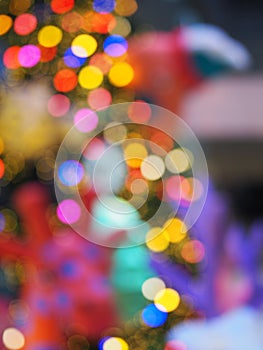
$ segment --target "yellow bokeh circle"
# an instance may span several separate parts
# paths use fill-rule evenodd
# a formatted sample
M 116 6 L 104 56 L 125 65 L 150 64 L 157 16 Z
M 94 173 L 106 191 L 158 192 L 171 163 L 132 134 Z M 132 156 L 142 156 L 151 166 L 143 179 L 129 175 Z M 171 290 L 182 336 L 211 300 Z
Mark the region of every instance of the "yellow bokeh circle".
M 62 31 L 61 29 L 57 27 L 52 25 L 47 25 L 49 26 L 45 26 L 39 31 L 38 36 L 38 40 L 39 44 L 43 46 L 48 48 L 57 46 L 61 41 L 63 36 Z
M 100 86 L 103 81 L 103 74 L 99 68 L 94 66 L 87 66 L 83 68 L 82 68 L 79 74 L 78 79 L 80 85 L 84 88 L 91 90 L 96 88 Z
M 110 69 L 109 74 L 109 79 L 112 85 L 116 86 L 117 87 L 123 87 L 128 85 L 133 80 L 134 76 L 134 72 L 132 66 L 125 62 L 120 62 L 118 63 L 117 63 Z
M 13 21 L 12 21 L 11 17 L 10 17 L 6 15 L 2 14 L 1 16 L 0 14 L 0 35 L 3 35 L 9 31 L 9 30 L 12 26 Z
M 95 52 L 98 46 L 96 39 L 92 36 L 88 34 L 81 34 L 77 36 L 76 36 L 72 42 L 71 47 L 72 52 L 77 56 L 82 58 L 89 57 Z
M 161 227 L 155 227 L 151 229 L 150 229 L 147 234 L 146 237 L 146 244 L 149 249 L 155 252 L 161 252 L 165 250 L 169 245 L 169 239 L 166 230 Z
M 186 237 L 187 233 L 187 228 L 184 222 L 181 220 L 177 218 L 174 218 L 167 220 L 164 225 L 164 227 L 168 235 L 170 243 L 177 243 L 181 241 Z
M 148 153 L 146 147 L 143 145 L 137 142 L 134 142 L 134 143 L 127 144 L 129 145 L 124 149 L 125 162 L 126 160 L 127 165 L 133 168 L 139 168 L 144 158 L 147 157 Z
M 175 173 L 181 173 L 187 171 L 190 167 L 190 161 L 189 156 L 185 150 L 177 148 L 171 151 L 166 155 L 165 162 L 167 168 L 170 172 Z
M 164 312 L 171 312 L 175 310 L 179 305 L 180 301 L 180 296 L 178 292 L 173 289 L 169 288 L 165 288 L 157 293 L 154 299 L 155 304 L 158 309 Z

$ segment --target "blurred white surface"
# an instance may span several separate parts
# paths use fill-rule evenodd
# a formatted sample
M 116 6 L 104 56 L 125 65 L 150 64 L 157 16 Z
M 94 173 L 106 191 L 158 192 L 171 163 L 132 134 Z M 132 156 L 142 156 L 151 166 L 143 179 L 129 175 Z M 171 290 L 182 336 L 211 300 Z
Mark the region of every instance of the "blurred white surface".
M 181 109 L 180 115 L 191 127 L 198 137 L 205 139 L 233 139 L 263 138 L 263 74 L 259 75 L 239 76 L 230 76 L 207 81 L 202 84 L 199 88 L 189 93 L 184 100 Z
M 263 316 L 257 311 L 247 306 L 245 306 L 227 313 L 214 319 L 207 321 L 199 321 L 187 322 L 172 329 L 168 336 L 168 341 L 177 340 L 186 345 L 187 350 L 259 350 L 263 350 L 263 336 L 262 332 L 263 322 Z

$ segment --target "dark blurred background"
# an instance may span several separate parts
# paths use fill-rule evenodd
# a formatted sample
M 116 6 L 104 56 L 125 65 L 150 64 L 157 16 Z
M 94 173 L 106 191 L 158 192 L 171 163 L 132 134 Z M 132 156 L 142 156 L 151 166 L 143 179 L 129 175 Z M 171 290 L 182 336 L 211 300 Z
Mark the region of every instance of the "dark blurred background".
M 263 17 L 263 2 L 259 0 L 167 0 L 140 0 L 138 10 L 133 17 L 135 27 L 152 27 L 159 30 L 169 30 L 178 25 L 185 25 L 197 22 L 205 22 L 214 24 L 224 29 L 230 35 L 244 43 L 251 53 L 253 57 L 253 70 L 261 70 L 263 67 L 263 49 L 262 45 Z

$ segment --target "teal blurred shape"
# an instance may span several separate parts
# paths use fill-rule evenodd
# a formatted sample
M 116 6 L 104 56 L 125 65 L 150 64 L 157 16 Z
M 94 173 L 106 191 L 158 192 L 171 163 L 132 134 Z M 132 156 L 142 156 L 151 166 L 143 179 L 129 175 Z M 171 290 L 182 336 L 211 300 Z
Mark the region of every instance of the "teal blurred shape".
M 155 272 L 150 266 L 150 254 L 144 245 L 141 245 L 132 247 L 116 249 L 113 255 L 113 264 L 111 278 L 111 283 L 115 289 L 118 307 L 123 320 L 124 321 L 130 320 L 147 305 L 147 301 L 143 296 L 141 289 L 142 285 L 146 279 L 155 276 Z

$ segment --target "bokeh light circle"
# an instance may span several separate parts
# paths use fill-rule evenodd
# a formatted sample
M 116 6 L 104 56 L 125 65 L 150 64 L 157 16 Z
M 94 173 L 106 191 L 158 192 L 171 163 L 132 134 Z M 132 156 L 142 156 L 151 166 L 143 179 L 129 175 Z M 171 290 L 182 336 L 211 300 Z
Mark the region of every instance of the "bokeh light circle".
M 136 123 L 143 123 L 148 122 L 151 116 L 151 108 L 149 104 L 144 101 L 137 100 L 137 101 L 131 103 L 128 109 L 128 113 L 130 120 Z
M 63 58 L 65 64 L 69 67 L 73 68 L 77 68 L 84 64 L 86 61 L 86 57 L 79 57 L 74 54 L 71 48 L 68 48 L 65 52 Z
M 41 55 L 40 62 L 47 62 L 52 61 L 55 57 L 57 53 L 57 47 L 51 47 L 49 48 L 41 46 L 43 45 L 38 45 L 39 49 L 40 47 Z
M 81 34 L 77 36 L 76 36 L 72 42 L 71 47 L 72 52 L 77 56 L 82 58 L 86 58 L 91 56 L 96 51 L 98 44 L 96 40 L 92 35 L 86 34 Z
M 74 6 L 75 0 L 51 0 L 50 6 L 51 6 L 52 11 L 58 14 L 62 14 L 67 12 L 71 10 Z
M 126 86 L 130 84 L 134 77 L 134 72 L 132 66 L 125 62 L 120 62 L 113 65 L 109 72 L 109 79 L 112 85 L 116 86 L 117 87 L 122 87 Z
M 164 289 L 165 289 L 165 284 L 163 280 L 157 277 L 153 277 L 144 281 L 143 285 L 142 286 L 142 292 L 144 297 L 149 300 L 154 300 L 155 297 L 158 292 Z
M 99 13 L 109 13 L 113 11 L 115 7 L 116 3 L 116 0 L 93 0 L 93 7 L 94 11 L 95 11 Z
M 22 14 L 15 19 L 14 24 L 14 31 L 19 35 L 23 36 L 27 35 L 31 33 L 36 29 L 37 25 L 37 19 L 34 15 L 29 13 L 24 13 L 26 14 Z
M 1 14 L 0 17 L 0 35 L 3 35 L 7 33 L 10 29 L 11 28 L 13 23 L 12 18 L 4 14 Z
M 200 241 L 196 240 L 191 240 L 187 242 L 186 242 L 182 248 L 181 253 L 181 254 L 185 261 L 186 261 L 193 264 L 198 263 L 203 260 L 203 259 L 205 255 L 205 250 L 204 246 Z
M 111 94 L 107 89 L 103 88 L 98 88 L 90 92 L 87 100 L 90 107 L 95 110 L 107 107 L 112 103 L 112 98 Z
M 129 350 L 129 347 L 126 341 L 123 339 L 119 337 L 110 337 L 103 341 L 102 346 L 102 350 Z
M 157 293 L 154 299 L 154 303 L 156 307 L 160 310 L 164 312 L 171 312 L 175 310 L 179 305 L 180 301 L 180 297 L 179 293 L 175 290 L 170 288 L 165 288 Z
M 61 42 L 63 35 L 62 31 L 59 27 L 51 25 L 47 25 L 47 26 L 42 27 L 38 33 L 38 43 L 44 47 L 52 47 L 56 46 Z
M 131 25 L 128 19 L 124 17 L 116 16 L 115 15 L 115 20 L 110 23 L 109 26 L 109 32 L 112 34 L 116 34 L 125 37 L 129 35 L 131 31 Z
M 117 57 L 121 56 L 126 52 L 128 48 L 128 44 L 125 38 L 120 35 L 109 35 L 105 40 L 103 44 L 104 52 L 110 56 L 113 57 Z
M 107 34 L 109 31 L 109 25 L 115 20 L 114 16 L 110 13 L 100 13 L 94 12 L 94 14 L 92 17 L 92 31 L 102 34 Z
M 60 117 L 64 115 L 69 111 L 70 105 L 70 101 L 68 97 L 64 95 L 60 94 L 54 94 L 56 95 L 51 96 L 49 100 L 48 101 L 48 110 L 51 115 L 55 117 Z
M 63 69 L 59 71 L 58 71 L 54 77 L 53 81 L 55 89 L 58 91 L 63 92 L 68 92 L 74 89 L 77 85 L 78 79 L 77 75 L 73 70 L 69 69 Z
M 89 66 L 82 68 L 79 73 L 78 79 L 79 83 L 83 88 L 91 90 L 96 88 L 100 86 L 102 84 L 103 80 L 103 74 L 100 69 L 94 66 Z
M 24 1 L 16 0 L 13 0 L 9 1 L 9 9 L 10 13 L 16 16 L 17 16 L 27 11 L 32 4 L 32 0 L 22 0 Z
M 162 326 L 166 321 L 168 316 L 167 317 L 167 313 L 160 310 L 153 304 L 149 304 L 142 312 L 142 319 L 145 324 L 150 327 L 154 328 Z
M 97 114 L 93 111 L 87 108 L 83 108 L 76 112 L 76 113 L 74 116 L 74 124 L 79 131 L 84 132 L 89 132 L 93 130 L 97 127 L 99 121 L 98 118 Z
M 166 230 L 161 227 L 152 227 L 148 232 L 146 236 L 146 244 L 149 249 L 154 252 L 160 252 L 164 251 L 168 248 L 169 244 L 169 240 L 167 235 Z
M 170 340 L 172 341 L 168 341 L 165 346 L 164 350 L 189 350 L 186 345 L 186 344 L 179 340 Z
M 83 178 L 84 176 L 84 168 L 82 164 L 74 160 L 67 160 L 60 165 L 58 170 L 58 174 L 61 182 L 66 186 L 74 186 L 78 185 Z
M 71 199 L 66 199 L 59 203 L 59 204 L 57 208 L 57 215 L 59 219 L 62 223 L 68 224 L 72 224 L 78 221 L 81 215 L 81 209 L 77 202 Z
M 125 147 L 124 152 L 125 156 L 125 160 L 128 165 L 133 168 L 139 168 L 144 158 L 145 159 L 147 157 L 148 153 L 147 149 L 143 144 L 136 142 L 132 142 Z
M 164 223 L 164 227 L 166 231 L 170 242 L 173 243 L 177 243 L 183 240 L 187 235 L 187 228 L 184 222 L 178 218 L 173 218 L 168 220 Z
M 88 147 L 84 150 L 83 155 L 86 159 L 91 160 L 96 160 L 100 158 L 105 150 L 105 145 L 103 141 L 99 138 L 93 138 L 91 142 L 89 143 Z
M 5 347 L 10 350 L 18 350 L 23 348 L 25 344 L 25 338 L 22 332 L 15 328 L 12 327 L 5 329 L 2 336 L 2 340 Z
M 168 153 L 165 159 L 165 163 L 168 170 L 173 173 L 182 173 L 189 169 L 190 165 L 190 160 L 188 155 L 184 150 L 180 149 L 175 149 Z
M 67 13 L 62 17 L 61 24 L 62 29 L 66 32 L 71 33 L 75 33 L 81 29 L 83 21 L 83 17 L 78 13 L 74 11 L 73 12 Z
M 143 175 L 147 180 L 154 181 L 160 179 L 163 175 L 165 171 L 165 166 L 163 161 L 161 157 L 154 155 L 150 155 L 143 160 L 140 167 Z
M 116 4 L 115 10 L 118 15 L 127 17 L 130 16 L 135 13 L 138 7 L 136 0 L 118 0 Z
M 20 64 L 18 58 L 20 47 L 18 46 L 12 46 L 8 48 L 7 48 L 3 56 L 3 62 L 5 66 L 9 69 L 16 69 L 20 67 Z
M 18 59 L 22 67 L 29 68 L 34 66 L 40 61 L 41 53 L 40 49 L 37 46 L 33 45 L 26 45 L 20 48 L 18 55 Z

